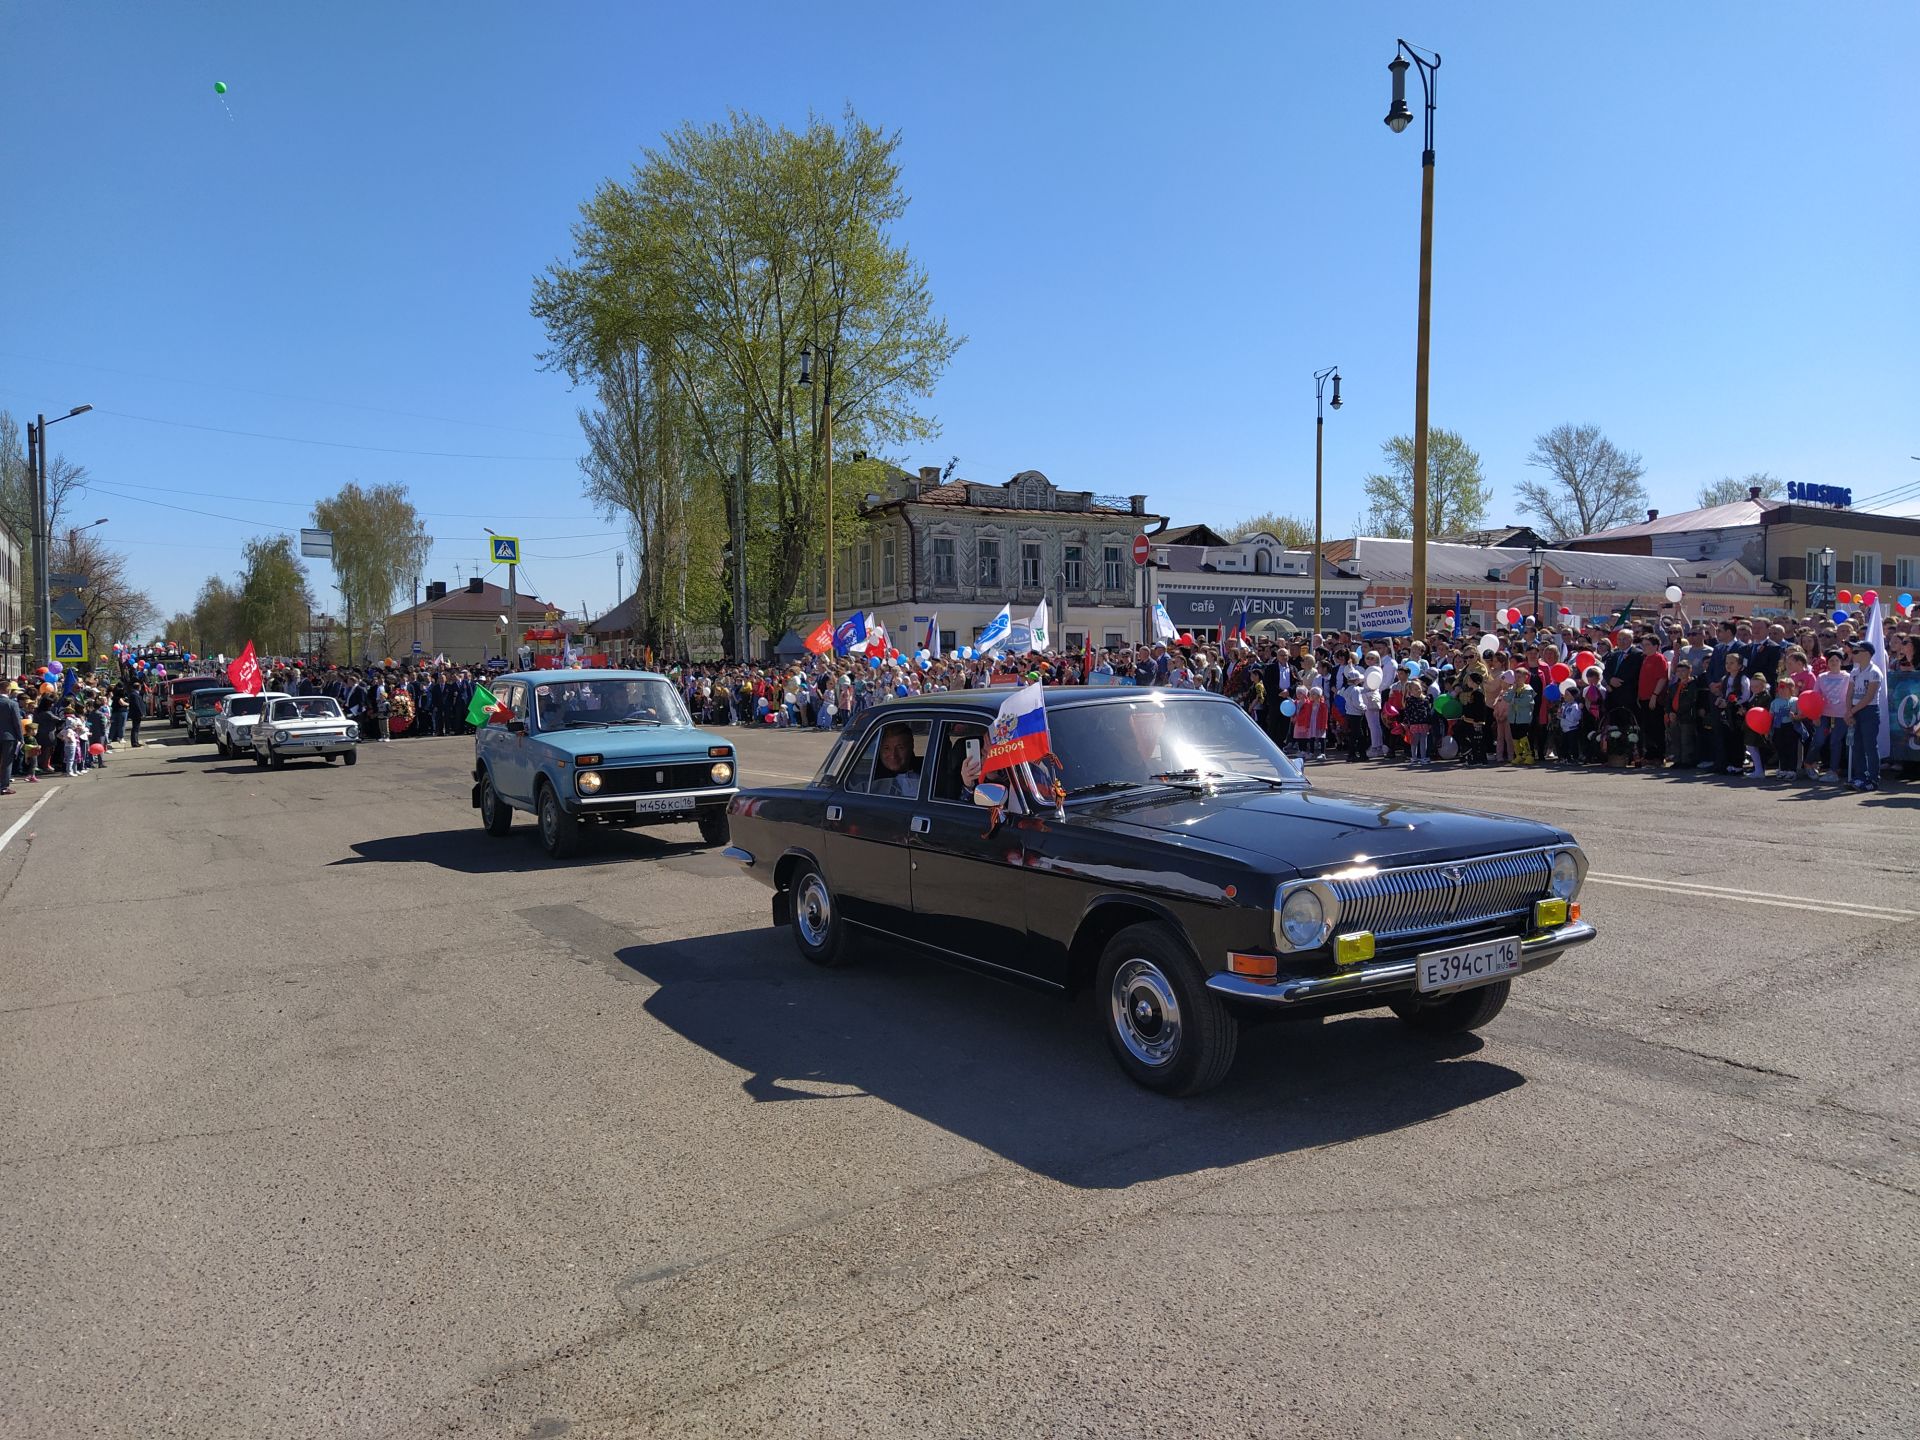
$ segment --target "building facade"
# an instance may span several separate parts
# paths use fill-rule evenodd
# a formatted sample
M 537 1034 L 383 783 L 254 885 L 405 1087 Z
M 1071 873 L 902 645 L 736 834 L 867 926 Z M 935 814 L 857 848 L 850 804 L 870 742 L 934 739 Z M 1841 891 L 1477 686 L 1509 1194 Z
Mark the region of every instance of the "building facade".
M 901 651 L 917 648 L 930 618 L 937 616 L 943 652 L 969 645 L 1005 604 L 1022 623 L 1043 598 L 1049 601 L 1054 650 L 1078 650 L 1090 638 L 1096 648 L 1136 643 L 1152 629 L 1144 609 L 1145 568 L 1133 560 L 1134 540 L 1165 522 L 1146 508 L 1146 496 L 1109 497 L 1058 488 L 1039 471 L 1024 471 L 999 486 L 963 480 L 942 482 L 938 467 L 923 467 L 918 475 L 899 474 L 861 508 L 862 531 L 839 548 L 833 573 L 835 618 L 860 610 L 877 616 Z M 807 589 L 807 612 L 795 622 L 796 634 L 805 636 L 827 615 L 825 559 L 815 565 Z
M 1191 526 L 1154 538 L 1152 586 L 1176 626 L 1200 640 L 1218 641 L 1245 606 L 1249 626 L 1267 619 L 1283 619 L 1301 631 L 1353 629 L 1366 582 L 1329 562 L 1322 565 L 1321 584 L 1322 620 L 1315 625 L 1312 550 L 1291 550 L 1277 538 L 1263 532 L 1232 543 L 1201 526 Z
M 1583 536 L 1567 542 L 1571 550 L 1654 556 L 1697 562 L 1737 560 L 1753 574 L 1775 584 L 1784 596 L 1781 603 L 1795 614 L 1834 607 L 1839 589 L 1872 590 L 1892 598 L 1902 593 L 1920 594 L 1920 518 L 1859 512 L 1837 505 L 1763 499 L 1754 491 L 1747 500 L 1663 516 L 1653 509 L 1645 522 Z
M 509 613 L 505 588 L 477 579 L 449 592 L 442 582 L 430 582 L 426 600 L 388 616 L 385 633 L 388 654 L 396 659 L 409 654 L 427 657 L 439 655 L 456 664 L 480 664 L 503 655 L 506 642 L 502 617 Z M 555 630 L 575 634 L 579 628 L 535 596 L 517 595 L 516 615 L 521 632 Z
M 27 568 L 25 551 L 21 542 L 4 523 L 0 523 L 0 663 L 0 672 L 14 674 L 26 664 L 28 647 L 21 632 L 33 624 L 32 580 Z

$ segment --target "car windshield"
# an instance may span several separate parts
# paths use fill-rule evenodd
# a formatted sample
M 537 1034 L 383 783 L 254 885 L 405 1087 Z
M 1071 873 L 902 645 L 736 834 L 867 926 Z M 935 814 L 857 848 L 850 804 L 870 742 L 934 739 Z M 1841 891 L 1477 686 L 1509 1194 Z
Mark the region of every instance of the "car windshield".
M 1052 749 L 1061 766 L 1061 781 L 1069 798 L 1155 786 L 1214 786 L 1241 783 L 1305 785 L 1303 773 L 1236 704 L 1220 701 L 1171 699 L 1156 695 L 1136 701 L 1062 707 L 1048 716 Z
M 294 708 L 294 714 L 287 718 L 312 719 L 340 719 L 342 714 L 337 701 L 331 696 L 298 698 L 281 704 L 277 709 L 277 713 L 284 715 L 289 704 Z
M 236 692 L 229 690 L 203 690 L 194 693 L 194 704 L 199 707 L 210 709 L 217 703 Z
M 256 716 L 260 713 L 264 702 L 261 696 L 240 696 L 230 700 L 225 710 L 229 718 Z
M 665 681 L 653 679 L 605 679 L 595 678 L 538 683 L 534 687 L 537 725 L 541 730 L 614 725 L 689 727 L 693 724 L 677 692 Z

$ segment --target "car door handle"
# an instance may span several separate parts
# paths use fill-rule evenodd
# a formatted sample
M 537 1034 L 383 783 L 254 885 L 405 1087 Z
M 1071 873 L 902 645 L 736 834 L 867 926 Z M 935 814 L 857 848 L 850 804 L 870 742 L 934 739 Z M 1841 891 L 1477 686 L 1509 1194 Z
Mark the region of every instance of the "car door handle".
M 924 835 L 930 833 L 931 823 L 929 817 L 917 816 L 912 818 L 910 826 L 912 833 Z
M 826 812 L 826 817 L 829 822 L 837 822 L 841 820 L 842 816 L 842 808 L 837 805 L 828 805 Z

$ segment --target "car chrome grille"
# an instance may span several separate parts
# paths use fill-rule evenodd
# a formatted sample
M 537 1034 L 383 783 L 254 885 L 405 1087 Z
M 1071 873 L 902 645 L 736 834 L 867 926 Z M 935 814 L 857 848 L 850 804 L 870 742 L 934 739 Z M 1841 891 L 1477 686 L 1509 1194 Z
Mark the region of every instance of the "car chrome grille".
M 599 795 L 619 795 L 715 788 L 711 775 L 713 759 L 694 762 L 646 762 L 610 767 L 596 767 L 603 778 Z
M 1551 854 L 1545 851 L 1529 851 L 1424 866 L 1381 870 L 1371 874 L 1327 877 L 1340 903 L 1339 930 L 1344 933 L 1365 930 L 1383 938 L 1466 925 L 1520 913 L 1546 893 L 1551 870 Z

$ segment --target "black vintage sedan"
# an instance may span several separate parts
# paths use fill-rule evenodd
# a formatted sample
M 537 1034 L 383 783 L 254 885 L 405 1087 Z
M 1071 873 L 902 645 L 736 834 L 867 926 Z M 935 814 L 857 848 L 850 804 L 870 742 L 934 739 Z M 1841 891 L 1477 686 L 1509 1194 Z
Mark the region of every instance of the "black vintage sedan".
M 1326 1014 L 1385 1007 L 1418 1031 L 1446 1033 L 1482 1027 L 1504 1007 L 1512 976 L 1539 968 L 1596 934 L 1577 904 L 1587 861 L 1566 831 L 1530 820 L 1431 805 L 1320 793 L 1235 703 L 1207 693 L 1156 689 L 1062 689 L 1045 691 L 1051 759 L 981 779 L 978 761 L 1007 690 L 979 690 L 887 702 L 855 719 L 807 786 L 743 790 L 731 801 L 731 857 L 773 889 L 773 923 L 790 925 L 802 956 L 821 966 L 842 963 L 856 935 L 909 944 L 936 957 L 1063 993 L 1096 986 L 1103 1026 L 1120 1065 L 1141 1085 L 1189 1095 L 1216 1085 L 1231 1067 L 1242 1018 L 1285 1012 Z

